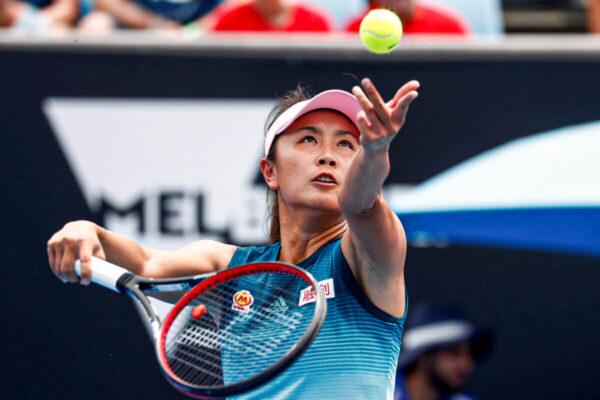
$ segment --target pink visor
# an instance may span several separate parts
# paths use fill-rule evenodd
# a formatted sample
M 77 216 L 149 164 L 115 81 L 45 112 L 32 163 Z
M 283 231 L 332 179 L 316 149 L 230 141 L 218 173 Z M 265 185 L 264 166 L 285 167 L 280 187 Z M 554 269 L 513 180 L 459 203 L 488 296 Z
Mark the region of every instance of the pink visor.
M 284 112 L 273 122 L 266 135 L 264 144 L 265 156 L 267 156 L 276 137 L 284 131 L 299 117 L 311 111 L 319 109 L 331 109 L 340 112 L 350 119 L 358 129 L 357 115 L 361 108 L 360 104 L 353 94 L 340 90 L 327 90 L 310 99 L 295 104 Z

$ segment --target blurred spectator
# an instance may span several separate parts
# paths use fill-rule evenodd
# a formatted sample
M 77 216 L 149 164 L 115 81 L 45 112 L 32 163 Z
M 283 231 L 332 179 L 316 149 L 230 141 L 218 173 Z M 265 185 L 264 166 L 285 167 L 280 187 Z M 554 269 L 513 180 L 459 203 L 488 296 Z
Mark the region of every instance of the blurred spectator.
M 242 4 L 224 7 L 216 12 L 215 23 L 213 27 L 213 31 L 256 31 L 305 32 L 327 32 L 332 30 L 332 23 L 329 16 L 325 12 L 304 4 L 285 0 L 252 0 Z
M 302 0 L 306 3 L 324 9 L 332 19 L 337 30 L 341 30 L 349 19 L 362 11 L 366 3 L 366 0 Z
M 492 331 L 486 328 L 476 328 L 455 308 L 445 304 L 423 303 L 417 305 L 410 311 L 403 340 L 402 351 L 399 358 L 396 385 L 395 400 L 469 400 L 475 398 L 464 392 L 464 388 L 477 363 L 489 355 L 492 347 Z
M 422 4 L 413 0 L 369 0 L 370 6 L 354 19 L 349 22 L 346 27 L 346 31 L 351 32 L 358 32 L 363 18 L 370 10 L 380 8 L 386 8 L 392 10 L 399 16 L 403 23 L 404 34 L 445 34 L 464 35 L 469 33 L 469 28 L 466 20 L 457 13 L 446 7 L 442 7 L 431 4 Z
M 426 0 L 428 4 L 434 3 L 458 12 L 467 22 L 471 34 L 480 36 L 495 37 L 503 36 L 505 31 L 504 26 L 503 9 L 501 0 Z
M 587 5 L 587 11 L 588 29 L 590 33 L 600 34 L 600 0 L 588 0 Z
M 5 28 L 10 28 L 24 32 L 45 33 L 54 29 L 63 29 L 72 27 L 77 19 L 79 11 L 79 5 L 78 0 L 31 0 L 27 1 L 11 0 L 0 0 L 0 27 Z
M 178 29 L 189 23 L 202 23 L 203 18 L 223 0 L 92 0 L 94 4 L 86 4 L 86 0 L 82 0 L 86 7 L 93 10 L 83 18 L 80 24 L 80 28 L 85 31 L 104 31 L 116 28 L 149 29 Z

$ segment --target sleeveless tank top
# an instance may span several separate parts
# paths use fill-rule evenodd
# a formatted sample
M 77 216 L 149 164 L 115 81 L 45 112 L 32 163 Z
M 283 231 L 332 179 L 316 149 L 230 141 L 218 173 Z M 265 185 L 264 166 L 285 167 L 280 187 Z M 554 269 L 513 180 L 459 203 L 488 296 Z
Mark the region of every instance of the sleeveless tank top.
M 296 265 L 309 271 L 321 285 L 327 286 L 327 316 L 319 334 L 308 350 L 288 369 L 272 381 L 236 399 L 256 400 L 261 399 L 393 399 L 394 385 L 397 363 L 406 314 L 401 318 L 395 318 L 375 306 L 362 291 L 342 253 L 340 238 L 326 244 L 308 258 Z M 280 243 L 257 247 L 238 247 L 230 262 L 230 267 L 261 261 L 277 261 L 280 249 Z M 227 379 L 227 371 L 243 360 L 228 359 L 228 354 L 222 354 L 224 380 Z

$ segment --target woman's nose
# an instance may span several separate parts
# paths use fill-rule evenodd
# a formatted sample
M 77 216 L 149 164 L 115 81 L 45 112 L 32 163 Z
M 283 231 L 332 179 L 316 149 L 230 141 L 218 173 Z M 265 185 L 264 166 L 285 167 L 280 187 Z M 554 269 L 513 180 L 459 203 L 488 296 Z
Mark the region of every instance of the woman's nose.
M 319 165 L 324 165 L 328 164 L 333 167 L 334 166 L 336 166 L 336 162 L 334 158 L 329 156 L 324 156 L 319 158 Z

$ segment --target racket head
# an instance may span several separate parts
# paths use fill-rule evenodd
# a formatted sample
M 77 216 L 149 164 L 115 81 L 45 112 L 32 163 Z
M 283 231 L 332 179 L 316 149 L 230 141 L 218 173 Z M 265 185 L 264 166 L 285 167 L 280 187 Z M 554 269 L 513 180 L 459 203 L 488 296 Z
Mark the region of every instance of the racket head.
M 198 398 L 226 397 L 243 393 L 258 387 L 284 371 L 305 352 L 315 339 L 324 321 L 326 313 L 325 298 L 315 278 L 308 271 L 293 265 L 277 262 L 260 262 L 228 269 L 201 282 L 180 299 L 163 322 L 156 346 L 157 357 L 167 380 L 177 389 L 187 395 Z M 312 293 L 313 302 L 304 303 L 300 301 L 300 295 L 307 292 Z

